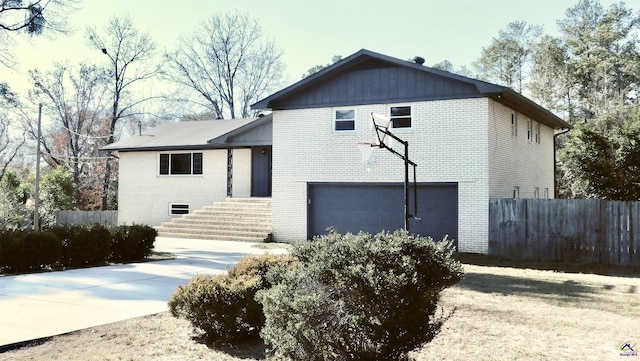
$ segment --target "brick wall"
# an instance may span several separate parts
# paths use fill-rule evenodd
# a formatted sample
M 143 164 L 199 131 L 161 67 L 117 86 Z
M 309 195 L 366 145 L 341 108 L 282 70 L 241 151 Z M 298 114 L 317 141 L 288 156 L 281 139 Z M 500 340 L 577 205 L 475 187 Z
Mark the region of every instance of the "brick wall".
M 490 159 L 489 174 L 489 191 L 490 197 L 501 198 L 512 198 L 514 187 L 519 187 L 519 198 L 535 198 L 535 190 L 538 189 L 538 198 L 545 198 L 545 189 L 547 198 L 554 198 L 554 136 L 554 130 L 510 109 L 490 99 L 489 104 L 489 155 Z M 512 114 L 517 121 L 517 136 L 512 130 Z M 535 135 L 538 125 L 540 130 L 540 141 L 536 142 Z M 532 128 L 533 134 L 529 138 L 528 131 Z M 533 122 L 531 128 L 527 127 L 529 122 Z
M 356 110 L 356 130 L 351 132 L 333 132 L 333 108 L 275 111 L 273 125 L 273 202 L 274 236 L 276 240 L 289 242 L 306 238 L 307 226 L 307 182 L 402 182 L 404 165 L 400 159 L 386 150 L 374 149 L 374 161 L 368 166 L 363 163 L 357 143 L 363 141 L 372 141 L 373 133 L 369 113 L 389 114 L 389 106 L 412 105 L 413 128 L 408 130 L 398 129 L 393 132 L 409 142 L 410 159 L 418 164 L 417 177 L 419 182 L 459 182 L 459 241 L 460 251 L 487 253 L 489 184 L 488 149 L 488 98 L 478 99 L 450 100 L 398 104 L 368 105 L 348 107 Z
M 121 152 L 119 164 L 119 204 L 118 223 L 123 224 L 130 224 L 134 223 L 154 226 L 172 218 L 169 214 L 169 203 L 187 203 L 192 211 L 225 199 L 226 195 L 227 170 L 227 149 L 221 150 L 203 150 L 203 175 L 179 175 L 173 176 L 159 175 L 159 152 Z M 238 165 L 238 172 L 242 174 L 246 173 L 246 168 L 250 168 L 250 154 L 248 164 L 243 163 L 247 158 L 242 150 L 236 161 L 234 158 L 234 167 Z M 238 191 L 246 192 L 246 185 L 238 184 Z M 241 170 L 240 164 L 244 164 L 245 170 Z

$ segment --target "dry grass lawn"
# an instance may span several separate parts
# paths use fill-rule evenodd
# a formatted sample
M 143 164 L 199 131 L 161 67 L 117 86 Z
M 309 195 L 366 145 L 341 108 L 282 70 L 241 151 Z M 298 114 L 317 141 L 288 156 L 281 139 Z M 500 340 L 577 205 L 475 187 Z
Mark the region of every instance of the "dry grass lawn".
M 456 309 L 455 313 L 445 325 L 441 333 L 428 345 L 412 355 L 417 361 L 442 360 L 632 360 L 637 357 L 620 357 L 620 345 L 628 341 L 640 344 L 640 276 L 608 276 L 465 264 L 466 278 L 459 284 L 443 293 L 442 304 L 445 310 Z M 41 343 L 0 354 L 1 360 L 249 360 L 260 359 L 263 345 L 243 345 L 231 350 L 215 350 L 191 340 L 192 331 L 188 322 L 171 317 L 167 312 L 156 315 L 134 319 L 84 330 L 52 338 Z

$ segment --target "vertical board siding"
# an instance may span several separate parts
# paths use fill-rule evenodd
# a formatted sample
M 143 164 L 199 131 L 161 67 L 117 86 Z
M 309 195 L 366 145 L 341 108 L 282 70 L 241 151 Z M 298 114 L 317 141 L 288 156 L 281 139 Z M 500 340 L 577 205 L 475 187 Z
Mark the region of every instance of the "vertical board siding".
M 112 210 L 110 211 L 58 211 L 56 217 L 56 224 L 67 224 L 71 225 L 84 224 L 93 224 L 97 223 L 109 227 L 114 227 L 118 225 L 117 219 L 118 211 L 116 210 Z
M 436 99 L 456 98 L 460 96 L 473 97 L 481 95 L 474 85 L 451 79 L 418 69 L 412 69 L 401 66 L 389 66 L 385 63 L 371 62 L 362 67 L 356 67 L 339 72 L 311 87 L 299 90 L 293 95 L 272 104 L 275 109 L 298 109 L 310 107 L 329 107 L 344 104 L 372 104 L 420 99 Z
M 595 199 L 554 199 L 550 200 L 528 199 L 508 199 L 496 198 L 489 201 L 489 254 L 518 260 L 583 262 L 592 262 L 628 266 L 640 266 L 640 202 L 611 201 Z

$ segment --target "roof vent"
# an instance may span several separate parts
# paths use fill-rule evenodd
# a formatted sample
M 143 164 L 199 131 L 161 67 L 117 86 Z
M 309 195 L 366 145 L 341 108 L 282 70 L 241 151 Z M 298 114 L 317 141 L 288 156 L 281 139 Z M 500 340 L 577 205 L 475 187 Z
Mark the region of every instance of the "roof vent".
M 417 56 L 416 57 L 415 56 L 413 60 L 416 64 L 423 65 L 425 63 L 425 59 L 421 57 Z

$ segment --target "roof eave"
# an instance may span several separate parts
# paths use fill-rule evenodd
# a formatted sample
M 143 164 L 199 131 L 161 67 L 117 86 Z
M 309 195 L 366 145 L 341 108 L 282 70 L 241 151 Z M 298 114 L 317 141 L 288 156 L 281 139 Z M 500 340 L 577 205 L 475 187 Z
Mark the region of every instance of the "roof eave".
M 271 121 L 272 121 L 272 114 L 269 114 L 262 116 L 251 122 L 220 136 L 207 141 L 208 144 L 217 144 L 221 145 L 227 143 L 229 138 L 241 134 Z M 262 144 L 255 144 L 258 145 L 264 145 Z
M 292 93 L 306 88 L 314 83 L 318 80 L 329 76 L 341 70 L 345 65 L 353 65 L 361 62 L 369 58 L 364 56 L 384 56 L 362 48 L 361 50 L 327 67 L 322 69 L 315 73 L 298 81 L 283 89 L 251 105 L 251 109 L 273 109 L 272 101 L 287 96 Z
M 217 143 L 215 144 L 191 145 L 182 145 L 160 146 L 138 147 L 107 148 L 100 148 L 100 151 L 106 151 L 111 152 L 115 151 L 122 152 L 131 152 L 154 151 L 174 151 L 178 150 L 185 151 L 199 150 L 220 149 L 225 149 L 229 147 L 225 144 L 221 144 Z
M 505 105 L 512 107 L 521 112 L 532 116 L 555 129 L 571 129 L 572 126 L 548 110 L 520 94 L 510 88 L 448 72 L 428 67 L 408 61 L 395 58 L 363 49 L 348 57 L 309 76 L 252 105 L 252 109 L 277 109 L 278 101 L 306 88 L 325 78 L 346 68 L 367 60 L 373 58 L 397 65 L 411 68 L 471 84 L 476 87 L 479 94 L 489 97 Z
M 572 129 L 573 127 L 568 123 L 548 110 L 524 96 L 509 88 L 503 87 L 504 90 L 500 92 L 489 93 L 488 97 L 502 104 L 533 118 L 534 120 L 539 121 L 555 129 Z

